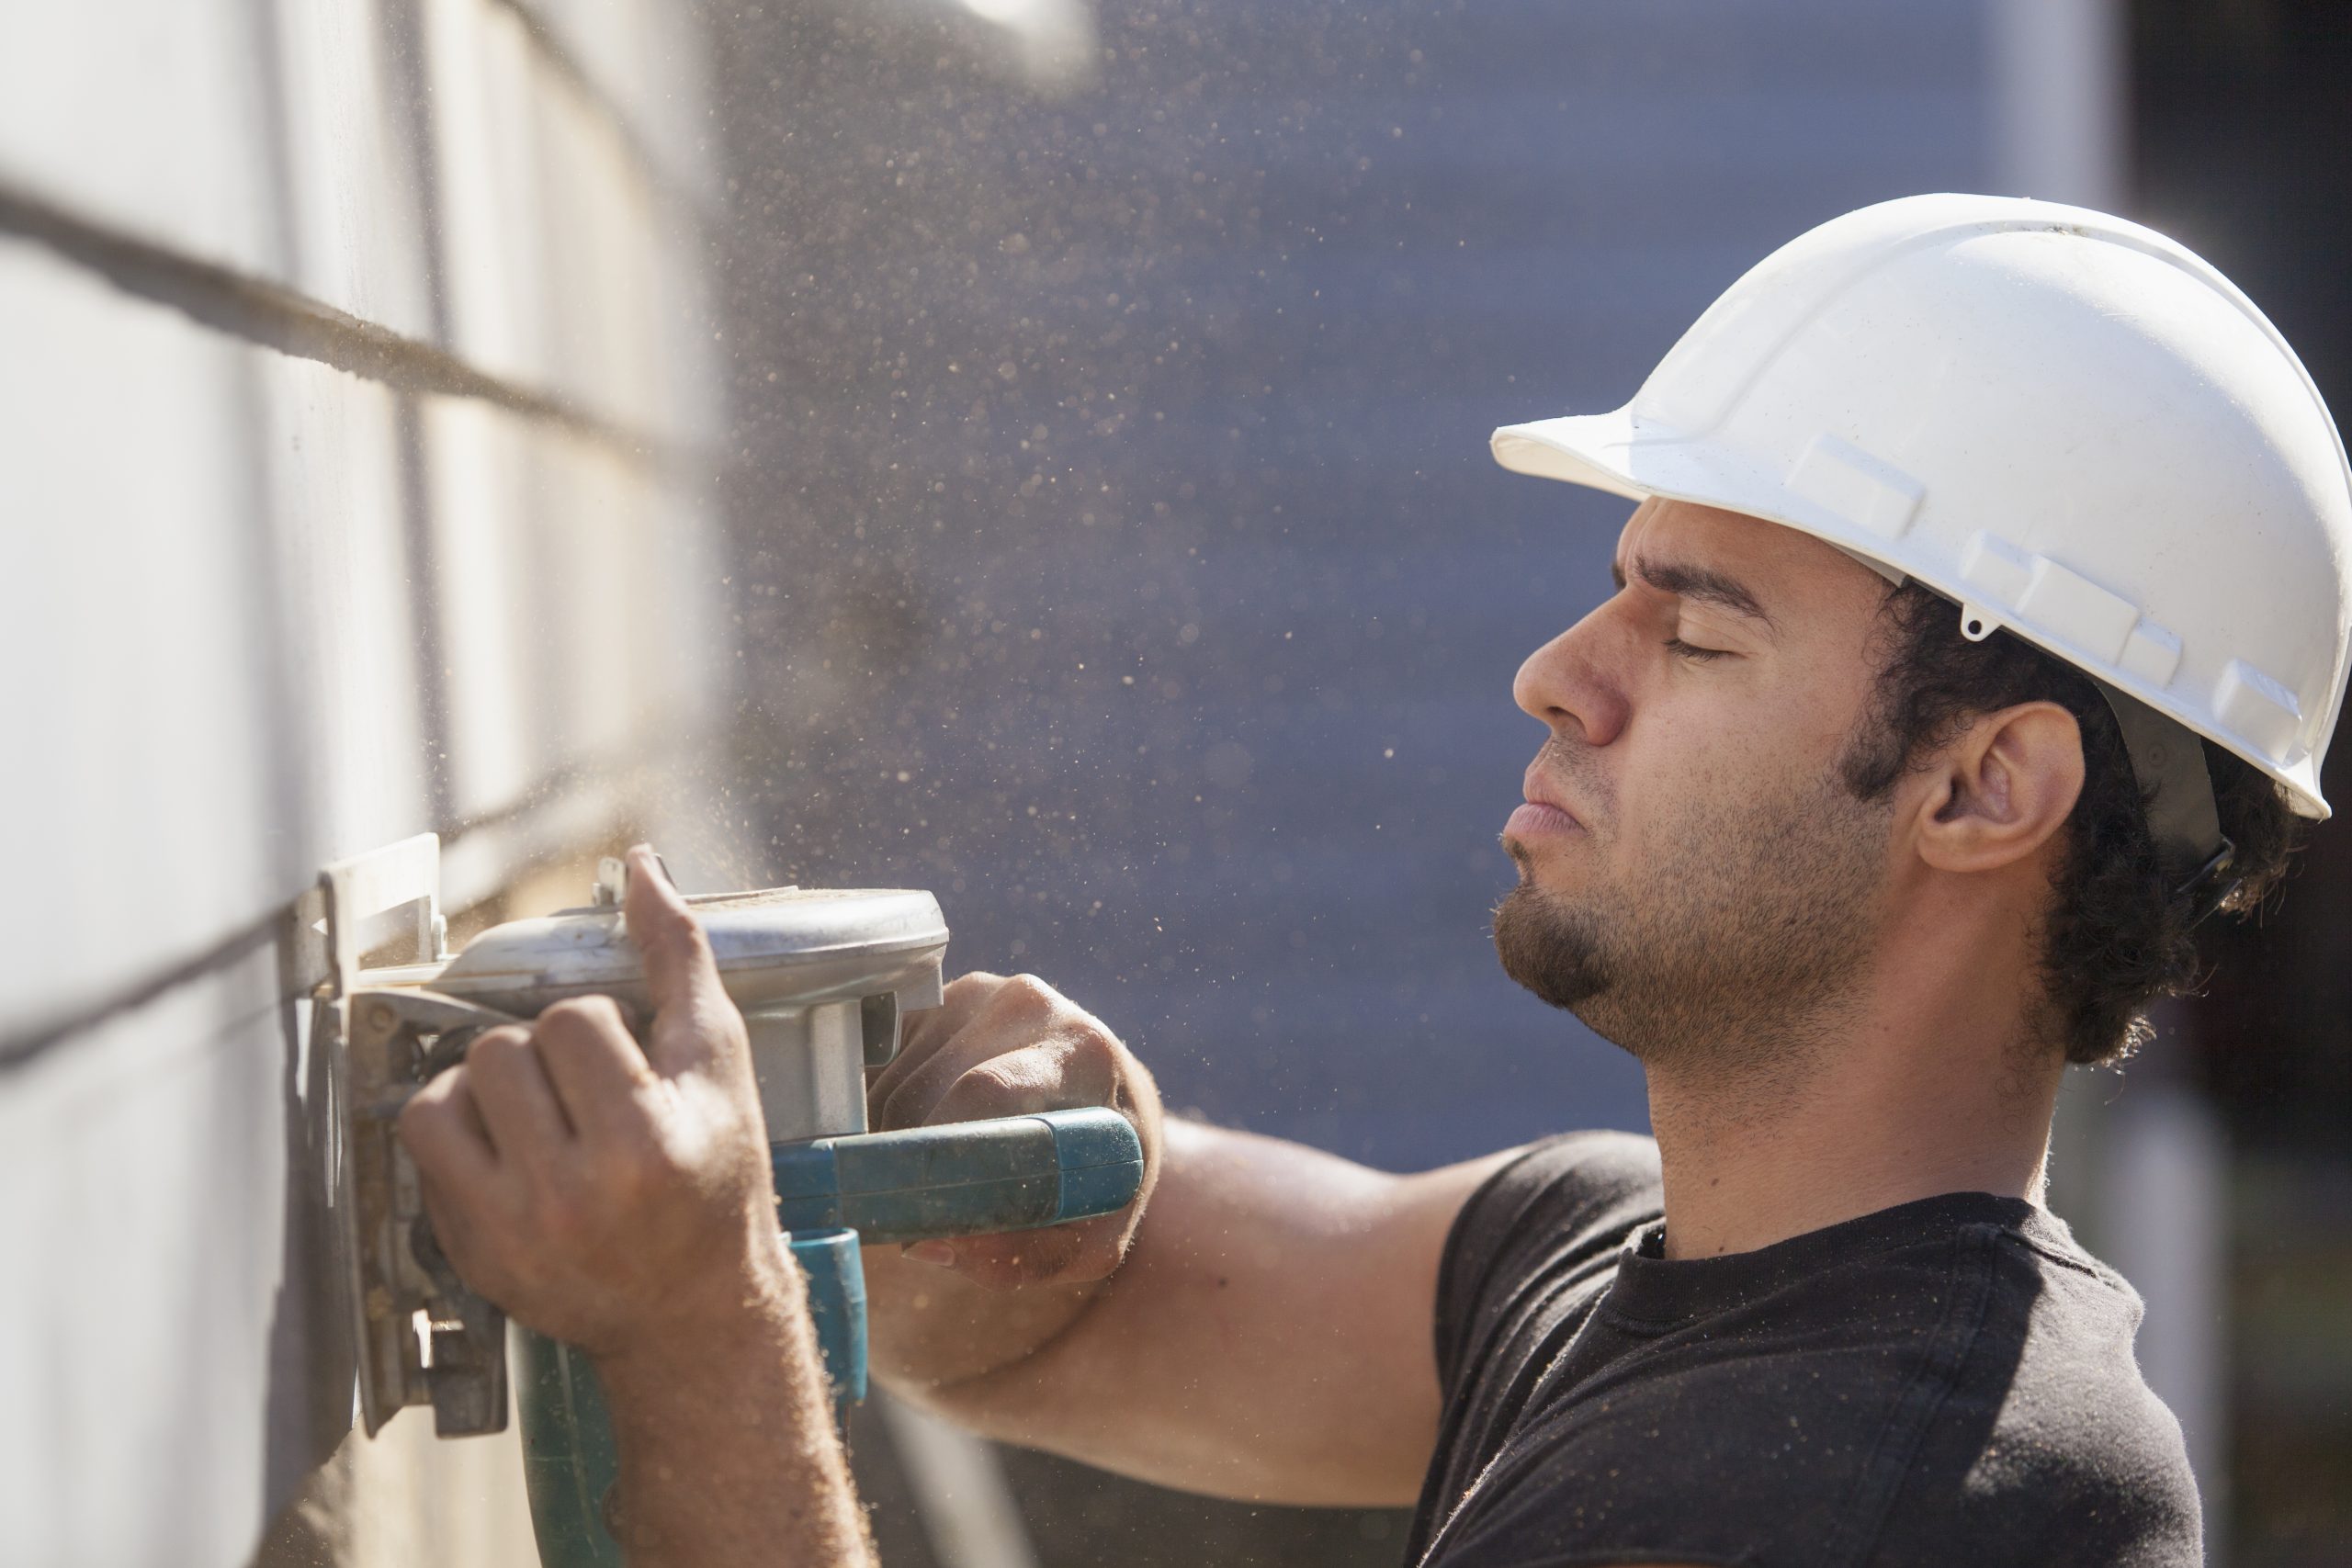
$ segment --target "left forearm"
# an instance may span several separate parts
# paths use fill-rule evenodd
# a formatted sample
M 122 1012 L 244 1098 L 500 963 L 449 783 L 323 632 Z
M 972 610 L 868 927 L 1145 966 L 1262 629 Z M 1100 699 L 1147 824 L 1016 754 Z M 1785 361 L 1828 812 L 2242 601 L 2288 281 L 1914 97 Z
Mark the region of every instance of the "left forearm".
M 740 1331 L 724 1341 L 659 1347 L 597 1362 L 613 1416 L 620 1462 L 614 1524 L 633 1568 L 745 1568 L 786 1562 L 814 1568 L 867 1568 L 874 1557 L 841 1445 L 834 1433 L 830 1398 L 800 1289 L 786 1258 L 776 1278 L 748 1282 Z

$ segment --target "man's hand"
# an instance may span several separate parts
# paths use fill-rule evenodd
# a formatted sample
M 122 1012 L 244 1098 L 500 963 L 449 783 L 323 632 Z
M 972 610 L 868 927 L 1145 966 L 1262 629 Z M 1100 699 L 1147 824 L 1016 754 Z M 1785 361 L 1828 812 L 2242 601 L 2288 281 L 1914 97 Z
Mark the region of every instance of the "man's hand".
M 616 1529 L 633 1568 L 746 1568 L 782 1561 L 825 1568 L 871 1562 L 871 1551 L 832 1419 L 800 1280 L 779 1238 L 766 1140 L 741 1017 L 722 988 L 705 934 L 647 848 L 632 849 L 626 919 L 656 1010 L 643 1050 L 609 998 L 557 1002 L 529 1026 L 490 1030 L 405 1107 L 398 1129 L 418 1168 L 437 1240 L 466 1280 L 524 1324 L 582 1348 L 594 1358 L 613 1417 L 619 1461 Z
M 1108 1276 L 1124 1258 L 1158 1174 L 1162 1139 L 1160 1108 L 1151 1076 L 1106 1026 L 1035 977 L 972 973 L 948 985 L 942 1007 L 910 1015 L 900 1052 L 868 1085 L 868 1123 L 876 1131 L 1094 1107 L 1114 1108 L 1135 1123 L 1144 1154 L 1144 1175 L 1136 1200 L 1117 1213 L 1035 1231 L 913 1244 L 905 1250 L 913 1259 L 947 1266 L 976 1283 L 993 1288 L 1095 1283 Z
M 1136 1124 L 1146 1168 L 1136 1200 L 1120 1213 L 1040 1230 L 912 1244 L 903 1251 L 870 1247 L 865 1252 L 872 1371 L 895 1392 L 959 1415 L 954 1391 L 976 1392 L 987 1375 L 1033 1358 L 1080 1319 L 1126 1254 L 1160 1169 L 1162 1135 L 1159 1098 L 1150 1076 L 1105 1026 L 1035 978 L 975 973 L 948 985 L 942 1007 L 910 1015 L 899 1055 L 868 1082 L 869 1124 L 882 1130 L 1099 1106 L 1115 1108 Z
M 463 1278 L 520 1322 L 605 1359 L 739 1323 L 748 1302 L 796 1286 L 778 1244 L 769 1159 L 741 1017 L 723 991 L 700 925 L 643 850 L 632 852 L 627 919 L 657 1013 L 641 1050 L 617 1004 L 604 996 L 557 1001 L 528 1026 L 491 1029 L 472 1041 L 462 1066 L 435 1077 L 404 1108 L 398 1128 L 418 1167 L 436 1238 Z

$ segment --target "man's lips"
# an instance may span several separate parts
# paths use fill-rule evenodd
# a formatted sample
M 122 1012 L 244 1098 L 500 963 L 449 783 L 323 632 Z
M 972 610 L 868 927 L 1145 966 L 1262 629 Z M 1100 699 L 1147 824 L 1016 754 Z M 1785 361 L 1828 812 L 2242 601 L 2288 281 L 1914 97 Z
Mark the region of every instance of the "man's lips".
M 1545 802 L 1529 801 L 1513 811 L 1503 830 L 1505 837 L 1521 840 L 1585 832 L 1582 824 L 1566 810 Z
M 1544 756 L 1540 754 L 1527 767 L 1522 777 L 1522 794 L 1525 803 L 1512 813 L 1502 833 L 1507 840 L 1527 840 L 1585 834 L 1589 830 L 1552 785 L 1543 768 Z
M 1522 796 L 1527 805 L 1543 808 L 1557 814 L 1577 827 L 1582 827 L 1581 821 L 1560 793 L 1552 788 L 1548 779 L 1540 772 L 1540 757 L 1535 763 L 1531 763 L 1522 776 Z

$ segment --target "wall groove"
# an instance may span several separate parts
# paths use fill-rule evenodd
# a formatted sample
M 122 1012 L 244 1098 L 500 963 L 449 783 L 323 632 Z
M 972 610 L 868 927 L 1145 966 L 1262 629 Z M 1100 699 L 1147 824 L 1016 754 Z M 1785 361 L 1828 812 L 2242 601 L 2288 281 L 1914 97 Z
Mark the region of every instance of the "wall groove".
M 39 1022 L 30 1029 L 0 1037 L 0 1077 L 44 1057 L 55 1048 L 117 1018 L 137 1010 L 277 939 L 292 918 L 293 904 L 277 905 L 195 954 L 135 981 L 112 996 L 63 1019 Z
M 560 427 L 639 467 L 658 471 L 699 471 L 684 454 L 663 439 L 618 425 L 564 400 L 488 374 L 447 351 L 360 319 L 285 287 L 188 256 L 6 186 L 0 186 L 0 234 L 25 239 L 101 277 L 125 293 L 171 308 L 209 329 L 405 391 L 481 400 L 536 422 Z
M 300 897 L 273 905 L 199 951 L 125 985 L 108 996 L 0 1037 L 0 1080 L 116 1018 L 135 1011 L 274 941 L 290 940 Z M 574 790 L 593 780 L 623 773 L 640 755 L 635 748 L 624 758 L 578 762 L 562 767 L 535 782 L 514 804 L 439 826 L 445 860 L 459 852 L 469 835 L 492 832 L 529 822 L 534 818 L 554 818 Z M 648 749 L 659 753 L 684 757 L 703 749 L 704 743 L 691 737 L 653 737 Z M 615 815 L 616 824 L 642 815 L 642 791 L 630 793 L 631 805 Z M 519 858 L 511 868 L 517 877 L 546 859 L 545 852 Z

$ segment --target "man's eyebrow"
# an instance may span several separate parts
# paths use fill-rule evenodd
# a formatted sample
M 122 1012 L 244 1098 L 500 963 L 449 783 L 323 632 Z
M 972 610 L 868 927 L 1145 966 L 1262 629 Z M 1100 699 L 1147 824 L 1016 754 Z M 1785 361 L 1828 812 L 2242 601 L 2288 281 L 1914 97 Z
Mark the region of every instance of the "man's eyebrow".
M 1633 574 L 1654 590 L 1701 603 L 1711 604 L 1757 621 L 1768 628 L 1777 632 L 1777 623 L 1745 585 L 1726 574 L 1695 564 L 1656 560 L 1639 556 L 1633 561 Z M 1623 563 L 1612 561 L 1612 579 L 1621 590 L 1627 584 L 1627 573 Z

